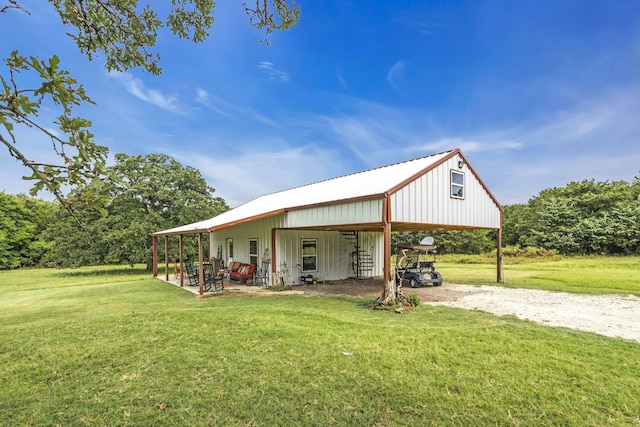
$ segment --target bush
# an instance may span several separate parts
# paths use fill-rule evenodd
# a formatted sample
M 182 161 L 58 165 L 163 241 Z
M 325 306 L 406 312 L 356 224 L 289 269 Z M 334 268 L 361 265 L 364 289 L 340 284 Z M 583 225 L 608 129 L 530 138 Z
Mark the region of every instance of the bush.
M 421 300 L 419 296 L 415 294 L 412 294 L 408 296 L 409 301 L 411 305 L 411 306 L 416 307 L 420 305 L 421 304 Z
M 268 286 L 268 290 L 276 292 L 283 291 L 291 290 L 292 288 L 292 286 L 288 285 L 274 285 L 269 287 Z
M 525 247 L 523 248 L 517 245 L 513 246 L 507 246 L 502 249 L 503 256 L 517 257 L 532 258 L 536 258 L 540 257 L 545 258 L 552 258 L 558 256 L 559 254 L 557 250 L 549 250 L 544 248 L 531 246 Z M 492 254 L 495 255 L 497 251 L 493 250 Z

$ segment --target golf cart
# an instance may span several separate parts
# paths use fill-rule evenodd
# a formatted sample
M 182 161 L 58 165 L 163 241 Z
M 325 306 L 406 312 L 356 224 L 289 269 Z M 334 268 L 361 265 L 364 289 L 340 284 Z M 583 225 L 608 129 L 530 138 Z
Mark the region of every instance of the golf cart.
M 402 255 L 396 266 L 396 281 L 398 285 L 408 285 L 413 288 L 426 286 L 428 285 L 441 286 L 443 281 L 441 274 L 435 271 L 435 259 L 436 247 L 433 243 L 433 237 L 425 237 L 418 245 L 402 246 L 398 248 L 401 250 Z M 419 261 L 419 256 L 423 251 L 426 256 L 424 261 Z M 428 260 L 430 252 L 432 255 L 432 261 Z

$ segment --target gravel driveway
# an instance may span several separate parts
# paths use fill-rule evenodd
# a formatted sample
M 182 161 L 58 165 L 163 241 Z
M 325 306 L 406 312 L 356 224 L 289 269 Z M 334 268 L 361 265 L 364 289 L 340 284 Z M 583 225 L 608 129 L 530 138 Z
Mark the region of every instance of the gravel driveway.
M 425 304 L 446 306 L 486 312 L 498 315 L 513 315 L 519 318 L 547 325 L 564 327 L 601 334 L 605 336 L 625 338 L 640 342 L 640 297 L 629 295 L 584 295 L 538 290 L 504 288 L 497 286 L 476 286 L 453 284 L 446 284 L 439 288 L 424 288 L 407 290 L 407 293 L 417 292 Z
M 565 327 L 600 334 L 606 336 L 624 338 L 640 342 L 640 297 L 629 295 L 584 295 L 537 290 L 505 288 L 497 286 L 477 286 L 445 283 L 442 287 L 409 288 L 404 286 L 403 291 L 408 294 L 416 293 L 424 304 L 439 305 L 486 312 L 498 315 L 512 315 L 519 318 L 551 326 Z M 321 285 L 304 287 L 305 294 L 343 294 L 374 297 L 380 295 L 383 287 L 381 280 L 346 280 Z

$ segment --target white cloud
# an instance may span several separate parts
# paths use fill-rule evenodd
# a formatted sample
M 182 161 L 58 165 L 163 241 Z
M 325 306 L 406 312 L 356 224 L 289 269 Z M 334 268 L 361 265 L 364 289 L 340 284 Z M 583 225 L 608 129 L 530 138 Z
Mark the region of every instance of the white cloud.
M 186 114 L 185 108 L 178 100 L 177 95 L 167 95 L 157 89 L 147 89 L 141 79 L 135 77 L 129 73 L 110 72 L 109 75 L 121 83 L 129 93 L 142 100 L 165 110 L 182 115 Z
M 386 78 L 387 81 L 391 86 L 394 90 L 404 97 L 407 97 L 404 93 L 399 87 L 397 81 L 399 79 L 402 77 L 402 73 L 407 65 L 407 63 L 403 61 L 397 61 L 391 68 L 388 72 Z
M 267 61 L 263 61 L 258 63 L 258 68 L 266 74 L 271 80 L 275 80 L 284 82 L 288 82 L 290 79 L 289 74 L 283 71 L 279 70 L 275 68 L 273 63 Z
M 220 149 L 214 157 L 201 152 L 184 152 L 172 154 L 175 158 L 200 170 L 210 185 L 216 189 L 215 195 L 224 198 L 231 208 L 240 205 L 262 195 L 311 183 L 336 176 L 344 166 L 340 161 L 336 161 L 336 155 L 332 151 L 316 147 L 287 147 L 283 141 L 262 140 L 252 144 L 237 144 L 231 149 Z M 276 150 L 269 150 L 269 147 L 284 147 Z

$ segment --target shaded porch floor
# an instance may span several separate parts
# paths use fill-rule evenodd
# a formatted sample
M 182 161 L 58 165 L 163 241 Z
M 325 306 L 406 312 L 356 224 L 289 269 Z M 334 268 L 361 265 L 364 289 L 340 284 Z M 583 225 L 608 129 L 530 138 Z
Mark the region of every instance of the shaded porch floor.
M 304 290 L 297 290 L 298 286 L 294 286 L 294 289 L 287 291 L 280 291 L 276 292 L 270 291 L 266 288 L 260 288 L 262 287 L 232 282 L 224 282 L 224 290 L 220 291 L 205 291 L 202 295 L 209 295 L 222 292 L 236 292 L 251 293 L 274 294 L 281 294 L 285 293 L 294 294 L 304 294 Z M 164 276 L 157 276 L 156 279 L 180 287 L 180 280 L 171 278 L 166 281 Z M 194 294 L 199 295 L 199 286 L 190 286 L 185 283 L 181 288 Z

